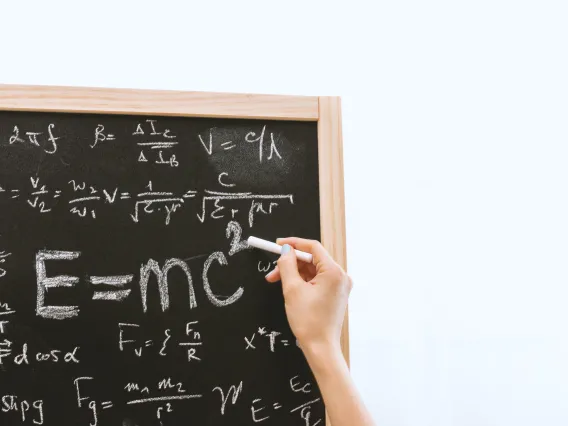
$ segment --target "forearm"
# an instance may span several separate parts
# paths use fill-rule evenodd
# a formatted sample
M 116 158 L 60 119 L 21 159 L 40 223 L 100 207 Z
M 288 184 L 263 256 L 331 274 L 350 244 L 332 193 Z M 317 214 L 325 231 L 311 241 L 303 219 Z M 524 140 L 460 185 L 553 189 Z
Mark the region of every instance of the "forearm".
M 340 345 L 311 345 L 303 351 L 313 372 L 323 397 L 332 426 L 375 426 L 373 421 L 354 385 L 346 362 L 339 346 Z

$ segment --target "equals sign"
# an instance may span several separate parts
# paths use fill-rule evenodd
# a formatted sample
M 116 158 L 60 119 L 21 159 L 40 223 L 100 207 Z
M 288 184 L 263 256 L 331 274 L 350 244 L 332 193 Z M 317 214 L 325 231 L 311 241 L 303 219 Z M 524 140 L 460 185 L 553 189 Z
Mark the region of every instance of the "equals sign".
M 225 150 L 228 150 L 233 148 L 237 145 L 235 144 L 229 146 L 225 146 L 233 143 L 233 141 L 227 141 L 229 142 L 222 143 L 221 146 L 223 146 Z
M 102 402 L 101 404 L 103 409 L 107 409 L 113 407 L 113 405 L 111 401 L 105 401 L 107 402 Z
M 127 192 L 123 192 L 122 194 L 121 192 L 121 197 L 119 198 L 123 199 L 127 199 L 131 198 L 131 195 Z
M 17 190 L 11 190 L 12 195 L 13 194 L 17 194 L 16 195 L 14 195 L 10 198 L 18 198 L 19 196 L 18 192 L 19 193 L 21 191 Z
M 126 285 L 132 281 L 134 275 L 130 274 L 131 275 L 107 276 L 93 276 L 89 277 L 90 283 L 96 286 L 101 285 L 111 286 L 119 289 L 117 290 L 112 289 L 108 290 L 103 290 L 95 291 L 93 295 L 93 300 L 121 301 L 127 298 L 131 291 L 130 289 L 123 289 Z
M 60 197 L 61 193 L 61 191 L 60 190 L 56 190 L 54 195 L 53 198 L 57 198 Z
M 289 344 L 288 340 L 281 340 L 282 344 L 285 346 L 289 346 Z

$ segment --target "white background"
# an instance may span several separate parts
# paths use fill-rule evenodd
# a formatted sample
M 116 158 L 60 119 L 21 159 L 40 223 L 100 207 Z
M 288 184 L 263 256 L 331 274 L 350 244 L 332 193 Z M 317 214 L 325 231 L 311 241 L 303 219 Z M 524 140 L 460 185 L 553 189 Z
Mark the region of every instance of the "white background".
M 568 425 L 568 24 L 568 7 L 564 1 L 524 0 L 333 2 L 288 1 L 134 1 L 13 1 L 0 5 L 0 83 L 14 83 L 322 95 L 343 96 L 348 248 L 349 268 L 355 282 L 351 306 L 352 372 L 379 425 L 397 426 Z

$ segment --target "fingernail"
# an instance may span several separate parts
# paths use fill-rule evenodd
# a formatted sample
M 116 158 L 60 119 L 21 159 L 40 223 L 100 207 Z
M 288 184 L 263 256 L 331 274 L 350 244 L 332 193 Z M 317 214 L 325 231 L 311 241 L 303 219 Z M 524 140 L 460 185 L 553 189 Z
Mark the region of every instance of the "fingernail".
M 291 246 L 287 244 L 285 244 L 284 246 L 283 244 L 281 251 L 281 255 L 284 255 L 290 252 L 291 248 Z

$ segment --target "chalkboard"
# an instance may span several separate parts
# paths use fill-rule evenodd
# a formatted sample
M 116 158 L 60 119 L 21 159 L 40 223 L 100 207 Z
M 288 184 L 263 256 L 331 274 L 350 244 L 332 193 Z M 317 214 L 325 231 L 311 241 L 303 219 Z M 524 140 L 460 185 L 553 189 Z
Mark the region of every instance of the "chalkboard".
M 319 239 L 317 130 L 315 122 L 252 121 L 197 118 L 116 116 L 18 112 L 1 112 L 0 117 L 0 250 L 2 257 L 0 287 L 2 330 L 0 395 L 2 424 L 86 425 L 97 420 L 104 425 L 208 424 L 247 424 L 267 416 L 272 424 L 303 424 L 308 412 L 313 422 L 324 415 L 321 397 L 286 320 L 280 287 L 263 281 L 275 257 L 246 247 L 243 239 L 252 234 L 269 239 L 293 234 Z
M 265 283 L 264 276 L 273 266 L 277 256 L 246 246 L 246 238 L 251 235 L 271 240 L 292 234 L 321 240 L 343 267 L 345 258 L 339 98 L 294 97 L 96 89 L 0 86 L 0 425 L 117 426 L 174 425 L 325 425 L 325 409 L 319 389 L 286 320 L 281 285 Z M 344 329 L 342 347 L 347 358 L 347 333 Z

